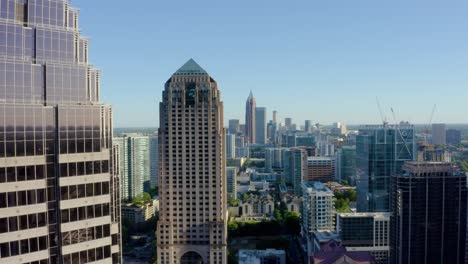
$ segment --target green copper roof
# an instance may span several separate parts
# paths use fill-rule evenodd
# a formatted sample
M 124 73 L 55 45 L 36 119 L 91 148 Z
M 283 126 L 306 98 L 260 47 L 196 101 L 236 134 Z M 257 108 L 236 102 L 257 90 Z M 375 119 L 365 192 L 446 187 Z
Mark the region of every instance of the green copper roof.
M 175 72 L 176 75 L 180 75 L 199 74 L 209 74 L 192 59 L 190 59 L 179 69 Z

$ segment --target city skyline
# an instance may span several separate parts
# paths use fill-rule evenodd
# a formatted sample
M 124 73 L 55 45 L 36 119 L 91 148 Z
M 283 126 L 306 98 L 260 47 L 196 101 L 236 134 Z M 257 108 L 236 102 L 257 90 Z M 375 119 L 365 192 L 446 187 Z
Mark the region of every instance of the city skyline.
M 127 12 L 127 3 L 83 0 L 80 5 L 82 19 L 80 25 L 93 42 L 92 58 L 94 63 L 103 69 L 103 99 L 115 108 L 115 127 L 137 127 L 154 126 L 159 121 L 155 110 L 160 99 L 159 86 L 178 64 L 192 57 L 203 67 L 210 69 L 224 87 L 225 117 L 243 119 L 243 102 L 251 89 L 259 105 L 278 111 L 280 119 L 291 116 L 302 124 L 305 119 L 324 124 L 340 121 L 349 124 L 380 124 L 381 120 L 375 100 L 377 96 L 389 121 L 393 120 L 389 107 L 395 110 L 397 119 L 423 124 L 428 122 L 432 106 L 438 104 L 433 123 L 468 123 L 467 119 L 458 108 L 466 97 L 468 81 L 465 73 L 468 68 L 468 53 L 465 46 L 468 26 L 466 13 L 468 2 L 454 1 L 449 4 L 427 1 L 393 1 L 389 3 L 376 3 L 372 1 L 361 1 L 350 3 L 311 3 L 303 1 L 292 3 L 273 1 L 268 3 L 240 1 L 233 3 L 218 3 L 211 1 L 183 2 L 184 10 L 179 10 L 177 3 L 148 1 L 144 4 L 132 6 L 132 12 Z M 116 38 L 125 34 L 125 40 Z

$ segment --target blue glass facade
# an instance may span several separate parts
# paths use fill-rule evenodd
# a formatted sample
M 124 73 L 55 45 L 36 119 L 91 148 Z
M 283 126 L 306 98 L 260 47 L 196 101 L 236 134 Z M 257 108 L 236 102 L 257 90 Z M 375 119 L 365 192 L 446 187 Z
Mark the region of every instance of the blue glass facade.
M 78 10 L 72 8 L 68 0 L 0 0 L 0 206 L 0 226 L 4 221 L 13 223 L 0 231 L 0 262 L 13 263 L 82 263 L 108 259 L 120 264 L 120 229 L 119 180 L 113 164 L 112 131 L 112 108 L 99 102 L 100 72 L 88 64 L 88 41 L 80 36 L 78 25 Z M 12 233 L 29 239 L 16 241 Z M 97 243 L 102 238 L 109 238 L 107 243 Z M 13 191 L 13 186 L 17 186 L 18 191 Z M 84 220 L 89 224 L 84 229 Z M 22 220 L 16 224 L 15 219 Z
M 356 164 L 357 172 L 356 179 L 357 191 L 357 210 L 360 212 L 389 212 L 389 207 L 391 186 L 390 185 L 391 176 L 401 172 L 401 168 L 404 162 L 416 159 L 414 128 L 410 125 L 386 125 L 380 126 L 364 126 L 360 129 L 356 141 Z

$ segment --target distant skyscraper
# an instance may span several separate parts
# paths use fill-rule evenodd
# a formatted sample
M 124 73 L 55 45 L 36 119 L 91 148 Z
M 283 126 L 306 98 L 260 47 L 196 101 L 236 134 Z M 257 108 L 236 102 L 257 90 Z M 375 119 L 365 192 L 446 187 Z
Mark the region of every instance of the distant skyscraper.
M 446 133 L 446 140 L 447 144 L 456 145 L 460 144 L 461 142 L 461 132 L 460 130 L 452 129 L 448 129 Z
M 285 183 L 292 186 L 295 194 L 299 196 L 302 195 L 302 184 L 307 174 L 307 154 L 306 150 L 299 148 L 292 148 L 284 152 L 284 177 Z
M 154 135 L 150 137 L 150 180 L 151 186 L 158 186 L 158 177 L 159 171 L 158 173 L 159 167 L 158 163 L 159 159 L 159 140 L 157 135 Z
M 255 110 L 255 135 L 256 133 L 255 139 L 255 143 L 260 144 L 266 144 L 267 135 L 266 126 L 266 119 L 267 121 L 266 112 L 266 108 L 264 107 L 256 107 Z
M 38 1 L 0 0 L 0 251 L 0 263 L 37 263 L 41 264 L 70 263 L 121 263 L 120 250 L 120 215 L 119 180 L 114 163 L 114 148 L 112 142 L 112 108 L 100 101 L 100 71 L 88 64 L 88 40 L 81 37 L 78 25 L 78 10 L 71 7 L 69 1 L 47 0 Z
M 256 106 L 256 101 L 251 91 L 250 94 L 247 100 L 246 105 L 245 129 L 246 142 L 252 144 L 256 143 L 256 130 L 255 132 L 256 126 L 255 118 L 256 114 L 255 112 Z
M 233 119 L 229 120 L 229 127 L 228 129 L 230 134 L 234 134 L 235 135 L 240 132 L 240 124 L 239 119 Z
M 148 191 L 150 183 L 150 139 L 148 136 L 132 135 L 126 135 L 123 137 L 114 138 L 114 142 L 119 145 L 120 155 L 120 175 L 122 188 L 121 191 L 121 196 L 123 200 L 131 200 L 145 191 Z
M 416 151 L 414 132 L 413 126 L 405 124 L 399 125 L 389 125 L 366 126 L 362 126 L 357 137 L 356 159 L 357 173 L 357 208 L 359 212 L 385 212 L 389 211 L 390 191 L 390 176 L 401 172 L 401 168 L 404 162 L 416 159 Z
M 159 128 L 160 158 L 159 193 L 161 205 L 157 230 L 157 262 L 162 264 L 197 263 L 210 263 L 227 264 L 227 192 L 225 154 L 225 130 L 223 126 L 223 106 L 217 84 L 204 69 L 191 59 L 178 70 L 166 83 L 163 93 L 163 100 L 160 104 L 160 124 Z
M 232 134 L 226 134 L 226 158 L 229 159 L 233 159 L 237 156 L 235 154 L 236 152 L 236 136 Z
M 287 129 L 291 129 L 292 127 L 292 118 L 286 117 L 285 120 L 285 126 Z
M 274 110 L 272 116 L 272 122 L 276 124 L 277 124 L 277 112 L 278 111 Z
M 432 124 L 432 144 L 437 145 L 444 145 L 447 143 L 446 140 L 446 125 L 444 124 Z
M 467 216 L 467 184 L 466 175 L 457 171 L 451 163 L 439 162 L 408 162 L 403 167 L 404 172 L 392 178 L 393 189 L 392 193 L 391 240 L 391 263 L 397 264 L 404 263 L 465 263 L 465 255 Z
M 227 185 L 227 190 L 228 198 L 231 199 L 236 199 L 237 193 L 237 178 L 238 168 L 236 167 L 226 167 Z
M 305 124 L 304 129 L 305 132 L 311 132 L 312 130 L 312 121 L 310 120 L 305 120 Z

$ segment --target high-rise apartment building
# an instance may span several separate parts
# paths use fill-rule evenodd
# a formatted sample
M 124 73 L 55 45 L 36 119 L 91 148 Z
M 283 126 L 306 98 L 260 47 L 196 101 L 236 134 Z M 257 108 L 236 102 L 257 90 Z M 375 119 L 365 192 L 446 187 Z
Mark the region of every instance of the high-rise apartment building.
M 241 132 L 240 128 L 240 124 L 239 119 L 232 119 L 230 120 L 229 121 L 229 125 L 228 130 L 229 134 L 233 134 L 236 135 Z
M 236 167 L 226 167 L 227 185 L 227 194 L 229 199 L 236 199 L 237 197 L 237 180 L 238 168 Z
M 223 126 L 223 107 L 216 81 L 203 69 L 196 62 L 191 59 L 176 72 L 172 76 L 166 83 L 163 93 L 163 100 L 160 104 L 160 124 L 159 128 L 160 164 L 159 186 L 160 206 L 159 220 L 157 226 L 157 260 L 159 264 L 190 263 L 200 263 L 223 264 L 227 263 L 227 192 L 225 154 L 225 130 Z
M 114 143 L 119 145 L 120 155 L 119 168 L 120 166 L 121 190 L 121 198 L 124 200 L 131 200 L 145 191 L 148 191 L 150 184 L 150 138 L 147 136 L 143 136 L 135 134 L 130 134 L 114 138 Z
M 302 184 L 303 192 L 303 207 L 302 218 L 303 222 L 302 226 L 305 232 L 310 233 L 317 231 L 330 231 L 335 230 L 335 221 L 334 194 L 330 189 L 320 182 L 305 182 Z
M 390 213 L 386 212 L 380 212 L 378 213 L 337 213 L 336 218 L 336 229 L 340 236 L 341 241 L 341 245 L 345 246 L 348 251 L 353 252 L 359 252 L 368 251 L 374 258 L 377 264 L 385 264 L 389 263 L 390 247 Z
M 283 177 L 286 184 L 292 186 L 295 194 L 299 196 L 302 195 L 302 184 L 307 174 L 307 150 L 300 148 L 291 148 L 288 150 L 284 151 L 284 156 L 283 160 L 284 164 L 284 168 Z
M 467 182 L 466 175 L 458 171 L 451 163 L 443 162 L 407 162 L 403 167 L 403 173 L 392 177 L 393 190 L 392 195 L 392 207 L 390 244 L 391 248 L 391 263 L 465 263 L 467 215 Z
M 446 140 L 446 125 L 444 124 L 432 124 L 432 144 L 437 145 L 444 145 L 447 143 Z
M 41 264 L 98 262 L 105 263 L 121 263 L 119 178 L 114 166 L 112 136 L 112 108 L 99 101 L 100 91 L 100 71 L 88 64 L 88 40 L 81 37 L 78 25 L 78 10 L 71 7 L 69 1 L 61 0 L 24 1 L 20 0 L 0 0 L 0 263 L 37 263 Z
M 150 136 L 149 141 L 150 139 L 150 157 L 149 155 L 150 163 L 150 185 L 153 186 L 158 186 L 159 164 L 158 165 L 159 157 L 159 140 L 157 134 Z
M 266 113 L 266 108 L 264 107 L 256 107 L 255 110 L 255 135 L 256 133 L 255 139 L 255 143 L 260 144 L 266 144 L 267 142 L 267 137 L 266 122 L 267 118 Z
M 256 102 L 255 98 L 252 93 L 251 91 L 246 102 L 245 131 L 246 142 L 250 144 L 255 144 L 256 142 L 256 124 L 255 120 L 256 114 Z
M 356 157 L 357 174 L 356 178 L 357 188 L 357 208 L 358 212 L 389 212 L 390 190 L 390 177 L 401 172 L 401 168 L 404 162 L 416 159 L 416 146 L 413 126 L 405 123 L 398 125 L 376 125 L 364 126 L 360 128 L 359 133 L 356 139 Z
M 284 167 L 284 163 L 285 161 L 283 160 L 285 151 L 289 151 L 288 150 L 287 148 L 266 148 L 265 151 L 265 169 L 270 172 L 274 170 L 283 169 Z
M 236 136 L 232 134 L 226 134 L 226 158 L 229 159 L 234 159 L 236 156 Z

